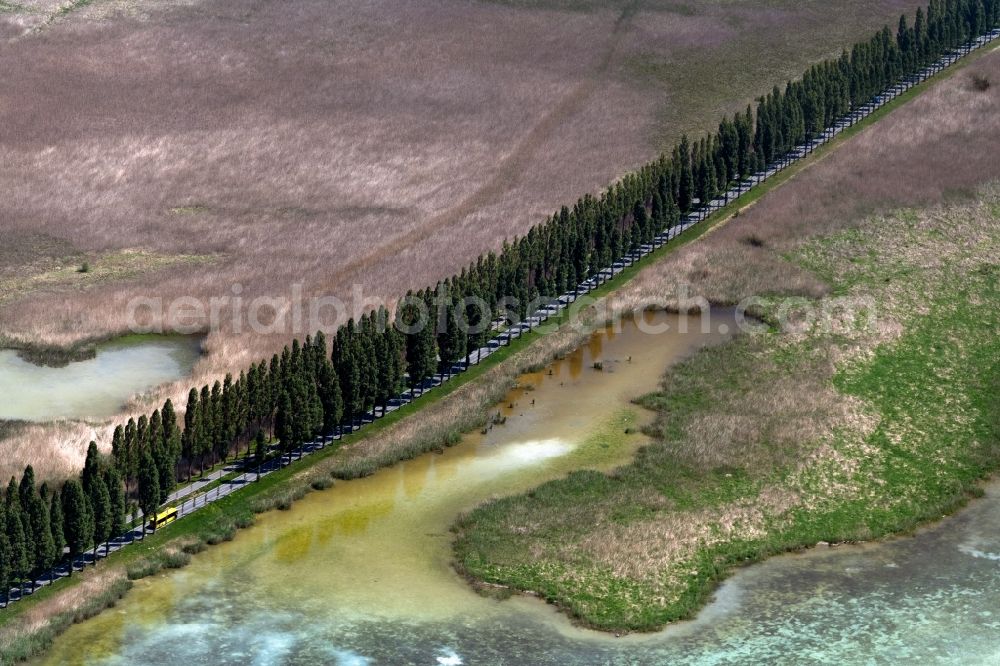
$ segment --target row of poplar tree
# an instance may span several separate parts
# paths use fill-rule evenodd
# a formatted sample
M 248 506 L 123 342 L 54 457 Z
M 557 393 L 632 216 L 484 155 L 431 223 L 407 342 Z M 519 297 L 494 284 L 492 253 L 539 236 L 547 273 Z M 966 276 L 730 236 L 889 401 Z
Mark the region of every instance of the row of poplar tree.
M 383 307 L 341 327 L 328 342 L 321 331 L 232 377 L 190 391 L 182 420 L 168 400 L 161 409 L 114 429 L 111 458 L 102 457 L 91 442 L 82 476 L 65 482 L 58 492 L 44 483 L 37 490 L 30 466 L 19 483 L 12 479 L 5 494 L 0 534 L 0 583 L 17 583 L 52 566 L 67 551 L 72 557 L 124 531 L 126 516 L 137 508 L 149 516 L 167 499 L 177 480 L 240 453 L 263 457 L 268 440 L 277 438 L 280 449 L 291 452 L 320 433 L 330 433 L 372 410 L 382 409 L 408 385 L 414 389 L 436 372 L 450 373 L 455 364 L 486 342 L 493 318 L 521 319 L 538 296 L 565 293 L 677 222 L 683 215 L 726 191 L 732 183 L 751 176 L 894 83 L 1000 23 L 1000 0 L 932 0 L 926 11 L 919 9 L 911 26 L 903 15 L 894 34 L 888 27 L 836 58 L 811 67 L 802 78 L 759 98 L 756 106 L 722 121 L 717 131 L 693 143 L 685 136 L 672 151 L 620 180 L 599 197 L 587 195 L 493 253 L 481 256 L 458 275 L 401 299 L 393 316 Z

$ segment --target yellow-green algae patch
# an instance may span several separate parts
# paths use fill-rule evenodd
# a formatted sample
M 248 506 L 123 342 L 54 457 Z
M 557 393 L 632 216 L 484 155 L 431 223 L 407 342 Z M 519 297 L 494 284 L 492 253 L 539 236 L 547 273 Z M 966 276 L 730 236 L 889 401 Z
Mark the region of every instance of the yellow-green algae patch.
M 692 325 L 687 333 L 677 333 L 679 317 L 662 313 L 645 313 L 643 324 L 670 324 L 671 331 L 661 335 L 643 334 L 633 319 L 597 332 L 585 346 L 537 372 L 525 374 L 496 407 L 497 423 L 483 432 L 468 433 L 457 446 L 398 464 L 366 478 L 339 483 L 329 490 L 310 494 L 287 511 L 263 514 L 253 528 L 239 532 L 236 538 L 198 555 L 188 567 L 139 581 L 118 608 L 76 626 L 60 637 L 44 663 L 84 663 L 127 653 L 145 636 L 168 642 L 198 624 L 232 624 L 257 613 L 282 617 L 301 614 L 319 627 L 361 622 L 460 622 L 502 617 L 513 605 L 481 597 L 451 568 L 451 526 L 457 516 L 489 498 L 522 491 L 581 468 L 608 470 L 626 462 L 646 440 L 638 428 L 650 416 L 630 401 L 655 387 L 664 366 L 704 344 L 724 339 L 725 335 Z M 733 314 L 713 316 L 713 325 L 725 324 L 733 331 Z M 548 618 L 548 610 L 539 605 L 529 605 L 531 614 Z

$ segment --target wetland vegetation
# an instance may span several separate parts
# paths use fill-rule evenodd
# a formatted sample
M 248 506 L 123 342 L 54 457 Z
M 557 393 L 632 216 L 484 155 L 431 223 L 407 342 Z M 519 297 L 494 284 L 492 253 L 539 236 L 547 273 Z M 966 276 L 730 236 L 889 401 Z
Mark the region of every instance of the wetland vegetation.
M 737 278 L 752 271 L 762 296 L 753 308 L 776 330 L 700 354 L 672 369 L 662 389 L 640 400 L 660 415 L 643 430 L 650 441 L 634 461 L 619 468 L 575 472 L 522 495 L 495 500 L 459 520 L 457 549 L 463 572 L 493 585 L 538 593 L 591 626 L 614 630 L 650 629 L 690 614 L 706 600 L 714 585 L 736 565 L 820 541 L 866 540 L 909 528 L 963 503 L 997 462 L 996 394 L 997 188 L 993 186 L 931 206 L 902 210 L 859 197 L 852 201 L 881 211 L 854 210 L 848 222 L 781 238 L 754 222 L 754 211 L 721 229 L 716 252 L 740 232 L 740 250 L 755 258 L 720 278 L 718 262 L 699 269 L 695 251 L 680 254 L 688 275 L 715 291 L 747 289 Z M 691 143 L 684 138 L 674 151 L 623 179 L 599 198 L 586 197 L 454 277 L 416 294 L 423 302 L 444 294 L 449 319 L 457 307 L 448 292 L 495 299 L 511 286 L 520 299 L 565 289 L 676 221 L 678 215 L 816 131 L 871 92 L 997 17 L 998 2 L 978 6 L 936 4 L 911 27 L 902 21 L 897 37 L 887 30 L 842 58 L 815 66 L 804 79 L 761 99 L 757 108 L 724 120 L 717 134 Z M 336 332 L 328 355 L 322 335 L 296 344 L 235 378 L 212 382 L 189 394 L 183 429 L 150 427 L 161 413 L 119 429 L 113 458 L 99 465 L 101 478 L 141 500 L 153 476 L 173 483 L 178 461 L 189 470 L 240 451 L 255 430 L 269 430 L 286 449 L 386 401 L 406 380 L 412 387 L 481 342 L 477 334 L 455 339 L 443 331 L 376 334 L 378 311 Z M 380 451 L 377 435 L 319 465 L 290 488 L 271 488 L 269 506 L 288 507 L 309 489 L 327 488 L 331 472 L 345 478 L 368 475 L 379 465 L 459 442 L 455 424 L 441 435 L 442 420 L 430 439 L 394 440 Z M 184 564 L 202 546 L 192 543 L 133 564 L 126 573 L 136 578 Z M 516 464 L 562 458 L 569 450 L 557 441 L 510 449 Z M 977 72 L 962 95 L 972 112 L 989 114 L 995 91 L 976 83 L 987 75 Z M 832 330 L 806 314 L 817 307 L 826 312 L 842 308 L 873 317 L 837 317 Z M 206 540 L 223 542 L 249 520 L 245 510 Z M 462 429 L 485 420 L 460 405 Z M 631 293 L 615 295 L 620 307 L 650 284 L 639 279 Z M 593 359 L 590 368 L 597 374 L 615 374 L 606 359 Z M 84 488 L 95 516 L 103 493 Z M 624 417 L 611 426 L 633 436 L 635 426 Z M 107 535 L 94 526 L 78 545 Z M 16 484 L 7 494 L 6 516 L 12 515 Z M 145 457 L 158 468 L 144 478 Z M 396 317 L 410 317 L 405 300 Z M 801 298 L 789 311 L 788 294 Z M 417 230 L 403 239 L 433 235 Z

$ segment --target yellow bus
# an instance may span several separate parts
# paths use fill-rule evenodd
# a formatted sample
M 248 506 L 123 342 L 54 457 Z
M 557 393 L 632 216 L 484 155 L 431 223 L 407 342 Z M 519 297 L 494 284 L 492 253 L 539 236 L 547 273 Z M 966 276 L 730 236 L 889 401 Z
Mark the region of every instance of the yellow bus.
M 156 514 L 149 524 L 150 527 L 155 530 L 164 526 L 174 521 L 178 518 L 178 509 L 175 507 L 166 507 L 160 512 Z

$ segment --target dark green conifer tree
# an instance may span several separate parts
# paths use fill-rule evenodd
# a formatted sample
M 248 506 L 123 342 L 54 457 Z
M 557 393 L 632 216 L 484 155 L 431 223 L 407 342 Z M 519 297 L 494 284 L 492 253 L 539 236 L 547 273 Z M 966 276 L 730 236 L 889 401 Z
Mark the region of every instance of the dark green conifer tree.
M 70 565 L 69 570 L 71 576 L 73 568 L 73 560 L 87 550 L 93 542 L 94 530 L 93 518 L 88 501 L 81 485 L 76 479 L 70 479 L 64 485 L 61 495 L 64 524 L 63 529 L 67 545 L 69 549 Z
M 114 464 L 121 474 L 125 475 L 128 471 L 128 454 L 125 443 L 124 429 L 119 423 L 114 430 L 112 440 L 112 457 Z
M 9 591 L 12 586 L 13 571 L 12 568 L 12 559 L 13 555 L 8 536 L 6 525 L 6 511 L 4 506 L 0 503 L 0 596 L 1 597 L 5 608 L 9 601 Z
M 453 366 L 467 354 L 467 335 L 462 329 L 464 318 L 464 313 L 460 313 L 461 302 L 459 297 L 452 292 L 449 285 L 442 282 L 439 286 L 438 295 L 440 305 L 437 329 L 437 345 L 440 355 L 440 372 L 451 375 Z
M 355 341 L 356 331 L 353 319 L 339 329 L 332 346 L 332 363 L 337 375 L 342 398 L 344 415 L 352 424 L 361 411 L 362 388 L 361 370 L 357 356 L 359 351 Z
M 159 475 L 154 462 L 147 450 L 142 457 L 140 464 L 139 479 L 139 491 L 138 495 L 139 507 L 143 514 L 144 523 L 153 525 L 154 532 L 156 511 L 160 503 Z M 146 529 L 142 529 L 143 535 Z
M 196 425 L 197 438 L 196 443 L 196 453 L 200 473 L 204 475 L 205 464 L 212 451 L 215 438 L 215 407 L 212 397 L 211 390 L 208 385 L 204 385 L 200 392 Z
M 51 565 L 55 557 L 54 545 L 52 539 L 48 506 L 36 490 L 34 474 L 32 467 L 27 465 L 18 488 L 20 502 L 22 509 L 22 515 L 26 518 L 25 522 L 26 534 L 31 546 L 29 557 L 33 570 L 40 571 L 47 569 Z
M 9 565 L 13 584 L 23 587 L 24 580 L 29 574 L 32 567 L 33 548 L 29 541 L 29 531 L 25 526 L 25 517 L 21 509 L 17 481 L 11 476 L 7 489 L 5 499 L 5 516 L 6 530 L 10 551 Z
M 254 441 L 254 456 L 257 467 L 257 474 L 256 479 L 259 480 L 260 476 L 260 467 L 263 463 L 265 459 L 267 450 L 267 439 L 262 429 L 258 429 Z
M 343 402 L 338 378 L 331 361 L 327 359 L 324 353 L 318 367 L 317 378 L 317 386 L 323 414 L 323 432 L 332 433 L 343 417 Z
M 406 359 L 409 384 L 413 388 L 419 386 L 423 380 L 432 375 L 437 365 L 436 340 L 434 324 L 428 312 L 423 291 L 416 294 L 408 293 L 397 308 L 397 327 L 406 337 Z
M 194 462 L 197 454 L 197 444 L 199 437 L 197 432 L 199 408 L 199 394 L 195 388 L 190 388 L 184 419 L 184 427 L 181 439 L 181 457 L 187 464 L 189 481 L 192 475 Z
M 213 436 L 211 444 L 211 452 L 217 462 L 225 459 L 229 443 L 227 437 L 228 425 L 225 420 L 225 410 L 223 389 L 221 384 L 217 379 L 212 386 L 210 398 L 212 406 L 211 416 Z
M 291 397 L 287 391 L 283 391 L 279 403 L 275 418 L 275 430 L 278 438 L 281 451 L 287 453 L 291 452 L 297 445 L 296 438 L 296 430 L 295 415 Z
M 692 202 L 695 196 L 695 185 L 691 162 L 691 150 L 687 135 L 684 135 L 677 149 L 676 158 L 678 165 L 680 178 L 679 183 L 679 192 L 677 202 L 682 212 L 687 212 L 691 210 Z
M 110 495 L 102 474 L 100 472 L 91 480 L 88 496 L 93 517 L 94 533 L 93 545 L 95 564 L 97 557 L 97 550 L 100 545 L 107 542 L 112 535 L 112 530 L 114 523 L 113 509 Z M 144 458 L 149 456 L 149 450 L 144 450 Z
M 55 562 L 61 561 L 66 545 L 66 538 L 64 532 L 64 523 L 62 503 L 58 492 L 53 492 L 49 501 L 49 511 L 51 534 L 53 545 L 54 558 Z
M 136 433 L 136 423 L 134 419 L 130 418 L 127 423 L 124 430 L 124 440 L 127 460 L 126 464 L 126 468 L 122 473 L 127 483 L 135 487 L 138 470 L 139 450 Z
M 123 485 L 117 470 L 113 467 L 109 467 L 105 472 L 104 481 L 108 494 L 109 500 L 111 521 L 110 530 L 111 536 L 117 536 L 123 534 L 126 528 L 127 503 Z

